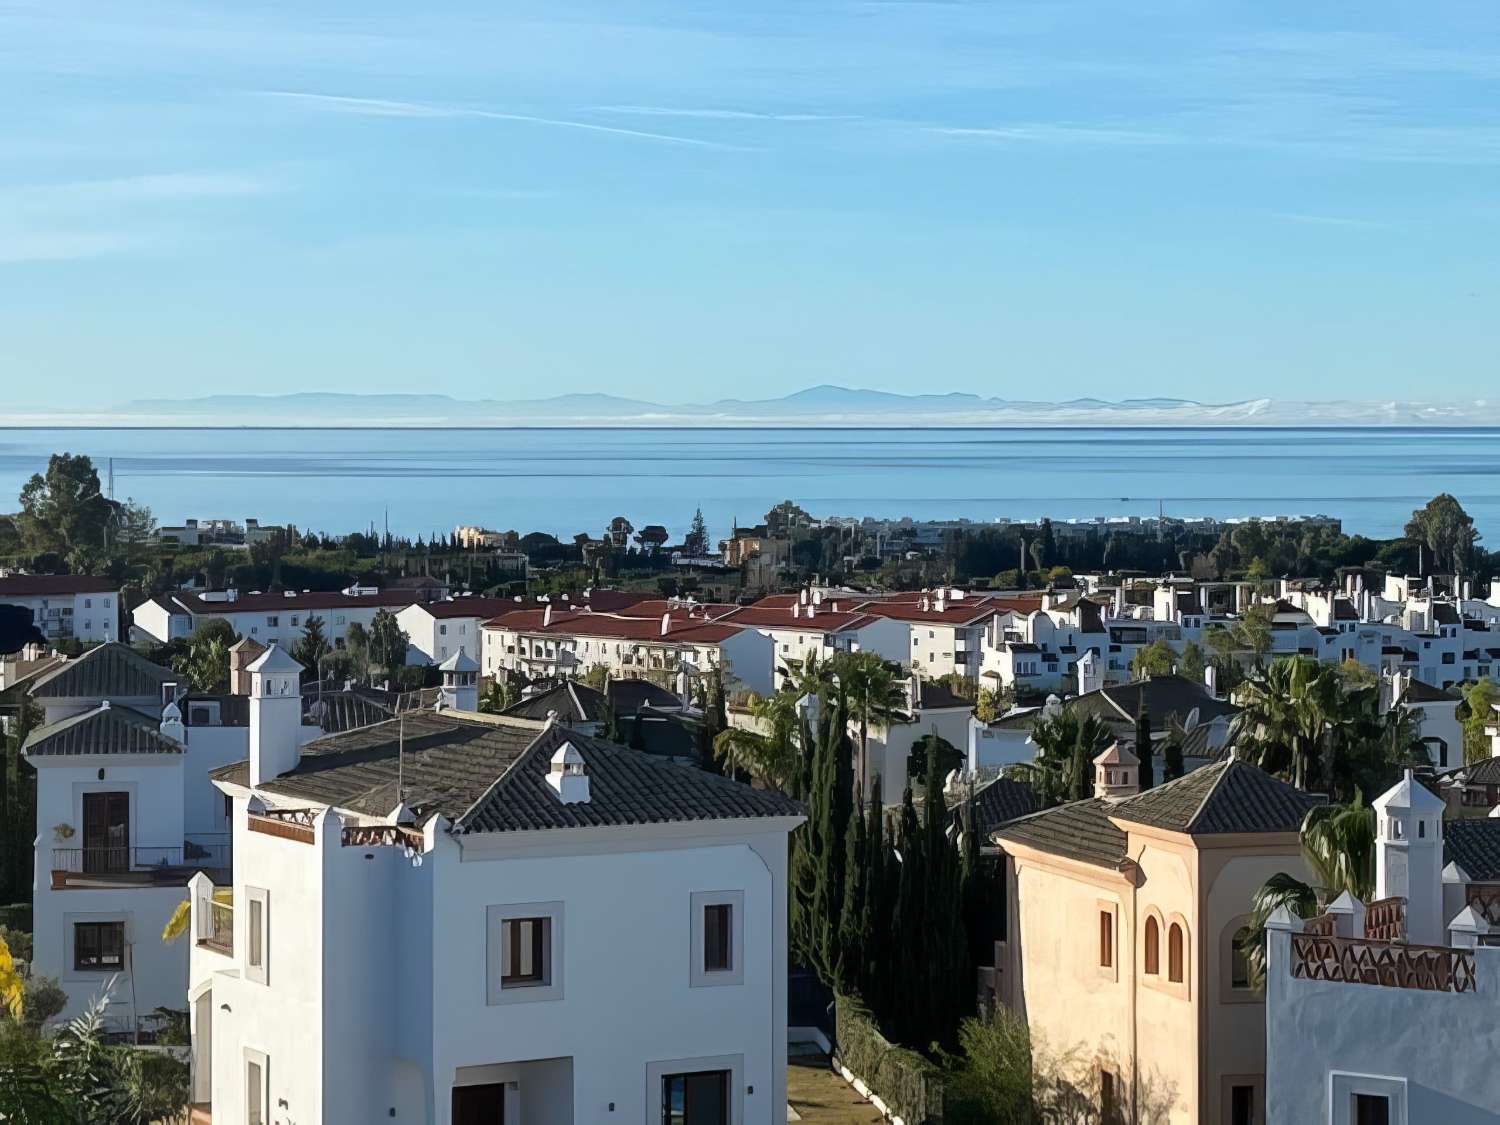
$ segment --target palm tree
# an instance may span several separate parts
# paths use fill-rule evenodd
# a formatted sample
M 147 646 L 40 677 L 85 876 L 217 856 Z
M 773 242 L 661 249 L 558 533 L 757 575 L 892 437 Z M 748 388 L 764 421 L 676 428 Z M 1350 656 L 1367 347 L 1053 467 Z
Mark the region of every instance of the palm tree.
M 761 732 L 732 727 L 722 730 L 714 740 L 714 755 L 731 768 L 744 769 L 768 786 L 787 793 L 799 772 L 802 749 L 800 742 L 802 723 L 797 707 L 798 697 L 788 690 L 752 700 L 751 711 L 762 727 Z
M 1094 714 L 1080 718 L 1072 709 L 1064 709 L 1054 717 L 1039 723 L 1033 729 L 1030 740 L 1039 748 L 1035 760 L 1029 764 L 1012 767 L 1013 777 L 1030 782 L 1046 807 L 1088 796 L 1089 767 L 1095 757 L 1110 745 L 1114 738 L 1108 727 Z
M 1260 988 L 1265 972 L 1265 930 L 1268 919 L 1280 907 L 1285 906 L 1296 916 L 1309 919 L 1344 892 L 1364 901 L 1373 896 L 1376 841 L 1374 813 L 1357 791 L 1348 805 L 1317 805 L 1306 814 L 1299 831 L 1302 856 L 1313 876 L 1314 883 L 1306 883 L 1285 872 L 1275 874 L 1255 893 L 1250 921 L 1240 947 L 1249 967 L 1252 986 Z
M 874 652 L 842 652 L 835 655 L 827 664 L 860 720 L 859 767 L 856 773 L 857 790 L 863 794 L 867 767 L 868 730 L 872 721 L 887 726 L 897 717 L 906 713 L 908 702 L 898 669 Z

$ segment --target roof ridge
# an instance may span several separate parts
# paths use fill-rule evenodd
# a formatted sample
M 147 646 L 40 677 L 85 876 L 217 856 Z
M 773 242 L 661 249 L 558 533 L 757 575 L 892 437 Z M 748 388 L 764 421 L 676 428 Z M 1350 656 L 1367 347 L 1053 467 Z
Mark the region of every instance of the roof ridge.
M 1218 769 L 1219 773 L 1188 819 L 1186 825 L 1187 832 L 1191 834 L 1208 803 L 1228 775 L 1232 766 L 1238 763 L 1238 758 L 1230 757 L 1203 769 Z M 1186 773 L 1183 779 L 1192 775 Z
M 518 767 L 532 756 L 540 742 L 554 729 L 566 729 L 550 725 L 543 727 L 521 753 L 515 756 L 506 767 L 462 813 L 454 819 L 452 827 L 455 832 L 466 832 L 470 821 L 492 800 L 500 786 L 517 771 Z

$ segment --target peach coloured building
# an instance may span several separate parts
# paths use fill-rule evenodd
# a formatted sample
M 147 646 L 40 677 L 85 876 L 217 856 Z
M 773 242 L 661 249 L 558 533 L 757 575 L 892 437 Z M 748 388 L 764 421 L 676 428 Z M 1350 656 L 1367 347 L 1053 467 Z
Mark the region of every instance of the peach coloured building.
M 1263 996 L 1249 987 L 1245 963 L 1235 950 L 1235 938 L 1248 921 L 1252 895 L 1271 875 L 1283 871 L 1306 878 L 1297 833 L 1306 811 L 1320 800 L 1231 757 L 1144 792 L 1138 792 L 1138 763 L 1129 751 L 1113 746 L 1095 759 L 1095 797 L 1046 810 L 1003 826 L 993 835 L 1007 862 L 1008 935 L 997 951 L 997 997 L 1028 1021 L 1040 1064 L 1051 1065 L 1099 1110 L 1102 1121 L 1148 1125 L 1265 1125 L 1265 1009 Z

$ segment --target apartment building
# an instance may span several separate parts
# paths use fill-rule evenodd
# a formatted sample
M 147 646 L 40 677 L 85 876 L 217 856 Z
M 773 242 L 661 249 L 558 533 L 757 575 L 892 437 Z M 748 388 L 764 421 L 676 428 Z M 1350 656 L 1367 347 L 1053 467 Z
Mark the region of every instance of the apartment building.
M 199 624 L 214 617 L 227 621 L 236 633 L 264 645 L 291 646 L 300 638 L 310 618 L 318 617 L 328 643 L 341 647 L 350 626 L 356 623 L 367 629 L 380 610 L 394 612 L 429 599 L 425 591 L 418 589 L 392 589 L 352 586 L 338 592 L 296 591 L 273 593 L 226 591 L 181 591 L 152 597 L 131 612 L 135 626 L 149 637 L 162 643 L 190 635 Z
M 289 670 L 262 668 L 250 702 L 258 721 L 248 760 L 218 771 L 216 782 L 232 805 L 236 857 L 232 887 L 200 875 L 192 884 L 191 1009 L 194 1111 L 200 1121 L 287 1120 L 356 1125 L 379 1121 L 424 1123 L 626 1121 L 682 1125 L 778 1125 L 786 1119 L 787 835 L 802 821 L 800 806 L 780 796 L 590 737 L 562 725 L 455 711 L 415 714 L 297 747 Z
M 79 575 L 37 575 L 7 574 L 0 577 L 0 604 L 17 605 L 28 609 L 36 626 L 50 643 L 72 640 L 101 643 L 119 639 L 121 583 L 112 579 Z

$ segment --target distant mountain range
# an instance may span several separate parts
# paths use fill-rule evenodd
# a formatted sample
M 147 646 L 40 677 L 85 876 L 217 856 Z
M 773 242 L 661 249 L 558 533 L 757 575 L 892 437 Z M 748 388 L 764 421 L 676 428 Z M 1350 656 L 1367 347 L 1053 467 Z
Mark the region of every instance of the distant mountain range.
M 1361 401 L 1290 402 L 1261 398 L 1214 404 L 1166 397 L 1109 401 L 1091 398 L 1054 402 L 1015 400 L 962 393 L 911 395 L 820 384 L 776 399 L 725 399 L 704 404 L 664 404 L 594 392 L 521 400 L 463 400 L 444 395 L 310 392 L 279 395 L 222 394 L 188 399 L 145 399 L 128 402 L 113 411 L 82 414 L 59 411 L 6 419 L 10 424 L 150 426 L 592 426 L 1003 426 L 1008 425 L 1137 426 L 1455 426 L 1500 425 L 1500 400 L 1459 402 Z

